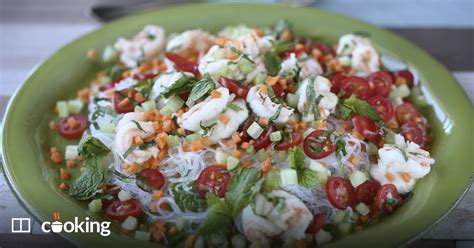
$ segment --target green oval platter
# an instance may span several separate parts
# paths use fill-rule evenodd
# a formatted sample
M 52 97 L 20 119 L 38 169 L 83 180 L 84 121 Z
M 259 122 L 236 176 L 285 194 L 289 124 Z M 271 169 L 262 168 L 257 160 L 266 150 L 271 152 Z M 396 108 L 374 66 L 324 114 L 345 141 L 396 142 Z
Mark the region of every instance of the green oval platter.
M 10 186 L 24 207 L 39 221 L 52 221 L 54 212 L 61 212 L 61 220 L 83 219 L 87 216 L 97 220 L 106 220 L 99 215 L 87 212 L 87 203 L 72 200 L 56 189 L 59 180 L 58 167 L 50 163 L 47 157 L 49 146 L 78 143 L 64 141 L 49 132 L 48 122 L 55 118 L 53 111 L 56 101 L 73 97 L 76 91 L 87 84 L 97 71 L 96 65 L 87 60 L 85 55 L 88 48 L 96 48 L 100 51 L 108 44 L 112 43 L 120 36 L 130 37 L 147 24 L 161 25 L 170 33 L 198 27 L 215 32 L 227 25 L 243 23 L 251 25 L 271 25 L 280 19 L 286 19 L 293 23 L 297 35 L 319 35 L 335 43 L 340 35 L 355 31 L 367 31 L 380 52 L 405 62 L 418 71 L 430 106 L 424 112 L 431 124 L 434 140 L 432 153 L 436 161 L 431 173 L 417 183 L 413 197 L 392 215 L 364 230 L 335 241 L 329 245 L 334 247 L 359 246 L 374 247 L 399 246 L 413 240 L 443 218 L 460 200 L 470 184 L 473 171 L 473 107 L 462 89 L 446 69 L 425 52 L 406 40 L 390 32 L 351 18 L 312 8 L 293 7 L 280 5 L 230 4 L 191 4 L 152 10 L 113 22 L 66 45 L 38 66 L 29 76 L 10 101 L 3 124 L 2 150 L 4 171 Z M 150 247 L 156 244 L 139 241 L 119 232 L 119 224 L 113 224 L 111 235 L 105 238 L 97 234 L 65 233 L 60 234 L 77 246 L 94 247 L 105 245 Z

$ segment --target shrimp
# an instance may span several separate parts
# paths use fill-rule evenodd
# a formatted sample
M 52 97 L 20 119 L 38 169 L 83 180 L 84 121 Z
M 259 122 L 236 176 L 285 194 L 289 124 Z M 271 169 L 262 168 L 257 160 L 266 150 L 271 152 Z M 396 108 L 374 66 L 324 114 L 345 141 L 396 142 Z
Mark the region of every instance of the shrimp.
M 261 117 L 272 118 L 273 122 L 277 124 L 283 124 L 287 122 L 290 116 L 294 110 L 293 108 L 283 106 L 280 104 L 272 102 L 272 101 L 264 89 L 265 85 L 256 85 L 250 89 L 246 99 L 250 106 L 250 107 L 257 116 Z
M 329 80 L 321 76 L 317 76 L 312 83 L 312 78 L 308 78 L 303 81 L 301 85 L 298 89 L 296 93 L 299 99 L 298 104 L 298 111 L 303 113 L 306 105 L 307 99 L 307 88 L 310 83 L 314 85 L 315 98 L 318 98 L 318 96 L 323 95 L 319 103 L 318 108 L 324 112 L 328 112 L 333 111 L 336 106 L 338 102 L 337 96 L 331 92 L 330 93 L 331 84 Z M 321 115 L 327 116 L 330 113 L 321 113 Z
M 134 112 L 125 114 L 123 118 L 119 122 L 117 126 L 117 134 L 115 135 L 114 146 L 114 150 L 125 162 L 130 164 L 135 163 L 142 163 L 146 161 L 152 157 L 156 158 L 158 156 L 159 150 L 156 146 L 152 146 L 142 150 L 138 149 L 134 150 L 126 156 L 124 156 L 133 144 L 136 136 L 140 137 L 142 139 L 146 139 L 155 135 L 155 130 L 152 123 L 144 121 L 145 119 L 144 113 L 135 113 Z
M 137 67 L 140 62 L 144 61 L 148 61 L 156 57 L 164 50 L 165 46 L 165 33 L 164 29 L 158 26 L 148 25 L 131 40 L 128 40 L 124 38 L 119 38 L 114 45 L 114 47 L 120 54 L 119 58 L 122 63 L 129 68 L 133 68 Z
M 364 76 L 374 72 L 378 71 L 380 66 L 380 59 L 378 54 L 376 50 L 372 46 L 364 45 L 360 45 L 355 48 L 352 54 L 352 68 L 358 75 L 362 75 Z
M 157 78 L 153 86 L 152 90 L 150 94 L 150 99 L 153 100 L 157 99 L 164 91 L 182 78 L 186 76 L 191 77 L 194 75 L 188 72 L 173 72 L 175 73 L 170 73 L 162 74 Z M 162 108 L 167 103 L 167 99 L 160 98 L 157 104 L 158 108 Z
M 299 62 L 297 58 L 295 53 L 291 53 L 289 57 L 285 60 L 282 62 L 280 72 L 279 70 L 279 75 L 290 74 L 288 75 L 293 75 L 298 71 L 298 67 L 302 68 L 301 69 L 299 76 L 302 78 L 306 78 L 312 75 L 319 75 L 323 73 L 323 71 L 319 63 L 314 59 L 306 56 L 303 61 Z
M 213 44 L 213 37 L 209 33 L 199 29 L 190 30 L 186 31 L 171 39 L 168 43 L 166 49 L 167 51 L 171 51 L 185 58 L 188 58 L 196 55 L 200 56 L 206 53 Z
M 243 209 L 242 216 L 242 224 L 244 232 L 247 238 L 253 243 L 258 243 L 264 247 L 268 247 L 270 246 L 268 238 L 280 234 L 283 230 L 274 225 L 273 223 L 266 219 L 254 213 L 251 206 L 249 205 Z
M 179 117 L 177 121 L 179 125 L 187 130 L 193 131 L 195 132 L 201 130 L 201 126 L 203 122 L 205 122 L 218 119 L 219 114 L 223 112 L 225 108 L 231 97 L 227 88 L 219 88 L 215 90 L 220 93 L 220 97 L 214 98 L 211 96 L 208 97 L 203 101 L 197 104 L 192 107 L 180 117 Z
M 238 99 L 230 103 L 236 107 L 232 108 L 227 108 L 222 114 L 226 115 L 230 120 L 226 123 L 222 123 L 221 121 L 217 121 L 215 125 L 209 138 L 211 142 L 216 143 L 220 140 L 228 138 L 232 136 L 232 134 L 236 132 L 241 124 L 246 120 L 249 114 L 244 100 Z

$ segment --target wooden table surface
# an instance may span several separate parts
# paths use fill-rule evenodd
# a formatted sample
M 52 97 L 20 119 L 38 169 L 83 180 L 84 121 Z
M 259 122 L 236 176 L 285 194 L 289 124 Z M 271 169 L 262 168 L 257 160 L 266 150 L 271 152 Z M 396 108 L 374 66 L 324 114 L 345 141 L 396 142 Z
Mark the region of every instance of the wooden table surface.
M 465 90 L 470 99 L 474 102 L 474 27 L 472 1 L 460 0 L 455 4 L 450 1 L 435 2 L 440 6 L 433 8 L 428 0 L 416 1 L 416 5 L 407 0 L 377 2 L 378 8 L 368 8 L 366 16 L 357 11 L 358 3 L 375 4 L 375 0 L 357 0 L 347 3 L 342 0 L 318 1 L 316 6 L 347 14 L 355 13 L 355 16 L 388 28 L 404 36 L 429 52 L 449 69 Z M 101 26 L 98 22 L 84 15 L 84 9 L 91 4 L 93 0 L 0 0 L 0 122 L 9 98 L 35 65 L 69 41 Z M 462 201 L 446 218 L 422 236 L 422 240 L 414 246 L 439 247 L 454 247 L 457 243 L 474 247 L 472 243 L 459 243 L 460 240 L 474 241 L 474 187 L 471 188 Z M 0 247 L 19 247 L 19 240 L 25 241 L 20 247 L 54 246 L 59 247 L 69 246 L 64 240 L 54 235 L 42 235 L 37 223 L 33 224 L 33 235 L 11 235 L 10 219 L 14 217 L 29 217 L 28 213 L 23 210 L 10 190 L 3 176 L 0 175 Z M 374 16 L 370 11 L 375 13 L 379 8 L 395 9 L 400 13 L 407 9 L 414 8 L 423 9 L 425 16 L 420 17 L 410 11 L 405 11 L 405 18 L 394 18 L 391 14 Z M 465 6 L 463 11 L 456 8 L 460 4 Z M 447 18 L 454 15 L 458 17 L 451 20 Z M 405 8 L 400 8 L 404 4 L 409 5 Z M 425 4 L 428 8 L 419 7 Z

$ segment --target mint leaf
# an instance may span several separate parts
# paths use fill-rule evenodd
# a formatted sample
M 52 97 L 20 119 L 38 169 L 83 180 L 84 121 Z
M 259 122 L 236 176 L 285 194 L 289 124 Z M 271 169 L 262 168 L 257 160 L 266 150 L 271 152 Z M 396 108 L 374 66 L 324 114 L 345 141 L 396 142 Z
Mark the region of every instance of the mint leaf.
M 232 234 L 233 221 L 230 211 L 224 201 L 223 201 L 212 193 L 208 193 L 206 196 L 207 200 L 207 205 L 209 206 L 208 213 L 208 217 L 199 227 L 197 231 L 198 234 L 203 236 L 208 242 L 213 243 L 225 243 Z
M 305 156 L 302 150 L 298 147 L 293 147 L 288 150 L 289 154 L 289 167 L 292 169 L 296 170 L 298 179 L 298 184 L 302 186 L 307 188 L 312 187 L 319 183 L 318 175 L 317 172 L 310 169 L 306 167 L 304 162 Z
M 304 160 L 305 156 L 302 150 L 298 147 L 293 147 L 288 150 L 289 154 L 289 166 L 291 169 L 300 170 L 304 168 Z
M 94 196 L 96 192 L 98 187 L 102 184 L 105 178 L 105 173 L 101 166 L 99 162 L 101 158 L 96 157 L 90 158 L 85 160 L 86 168 L 77 180 L 73 183 L 71 187 L 68 191 L 68 195 L 76 199 L 81 200 L 85 200 L 89 199 Z
M 280 57 L 276 53 L 268 51 L 264 53 L 264 57 L 263 60 L 266 71 L 267 69 L 268 74 L 272 76 L 276 76 L 280 70 L 281 65 L 281 61 Z
M 109 152 L 110 154 L 110 149 L 105 145 L 98 139 L 88 134 L 84 136 L 83 136 L 80 141 L 78 147 L 78 154 L 81 155 L 84 160 L 97 156 L 106 156 Z
M 243 169 L 238 171 L 235 175 L 231 177 L 227 191 L 225 195 L 225 199 L 230 211 L 231 215 L 235 217 L 240 213 L 243 208 L 249 204 L 255 192 L 258 192 L 263 182 L 259 182 L 260 176 L 260 170 L 256 168 L 250 168 L 248 169 Z
M 215 89 L 215 84 L 209 73 L 205 73 L 207 74 L 204 74 L 203 79 L 199 80 L 193 87 L 186 103 L 187 106 L 190 107 L 197 101 L 202 98 L 208 95 L 211 91 Z
M 380 115 L 370 104 L 363 100 L 358 99 L 353 93 L 348 99 L 341 101 L 339 105 L 339 109 L 341 113 L 341 117 L 345 120 L 349 118 L 352 113 L 362 115 L 377 121 L 381 119 Z
M 172 95 L 174 95 L 191 91 L 194 85 L 197 81 L 197 79 L 196 78 L 191 76 L 183 75 L 180 79 L 175 82 L 164 91 L 162 92 L 160 96 L 162 96 L 166 98 L 168 98 Z
M 298 178 L 298 182 L 301 186 L 309 188 L 314 186 L 318 184 L 319 182 L 318 172 L 310 169 L 309 168 L 305 168 L 303 169 L 298 171 L 297 174 Z
M 172 187 L 173 197 L 175 201 L 179 208 L 183 211 L 200 212 L 204 212 L 207 208 L 207 206 L 206 201 L 199 196 L 196 191 L 194 187 L 193 186 L 190 192 L 182 190 L 177 189 L 177 185 L 173 185 Z

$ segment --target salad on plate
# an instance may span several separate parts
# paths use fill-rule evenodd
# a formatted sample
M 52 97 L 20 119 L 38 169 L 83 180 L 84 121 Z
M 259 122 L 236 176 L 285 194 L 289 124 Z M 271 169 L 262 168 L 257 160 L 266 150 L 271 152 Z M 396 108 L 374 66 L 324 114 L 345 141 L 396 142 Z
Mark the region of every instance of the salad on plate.
M 133 37 L 120 38 L 112 45 L 104 47 L 99 58 L 96 49 L 88 50 L 87 56 L 98 68 L 98 74 L 87 87 L 79 91 L 77 98 L 58 101 L 56 105 L 57 119 L 51 121 L 50 128 L 64 139 L 77 140 L 77 144 L 64 147 L 50 147 L 50 161 L 59 166 L 60 190 L 79 201 L 88 201 L 89 211 L 103 214 L 121 225 L 122 231 L 137 239 L 161 243 L 167 246 L 204 247 L 266 247 L 319 246 L 354 232 L 359 232 L 379 221 L 409 200 L 417 181 L 427 175 L 435 161 L 429 154 L 431 139 L 429 124 L 417 107 L 426 104 L 415 71 L 401 63 L 379 53 L 370 40 L 370 33 L 356 32 L 341 36 L 336 44 L 325 43 L 321 37 L 296 36 L 289 22 L 281 21 L 271 27 L 229 26 L 217 33 L 196 29 L 168 35 L 161 26 L 149 25 Z M 79 177 L 71 177 L 71 170 L 81 170 Z

